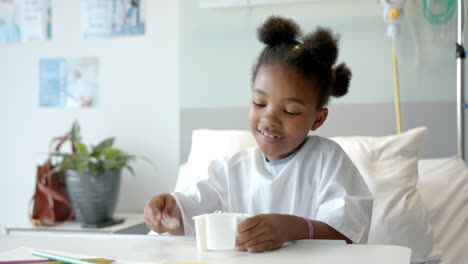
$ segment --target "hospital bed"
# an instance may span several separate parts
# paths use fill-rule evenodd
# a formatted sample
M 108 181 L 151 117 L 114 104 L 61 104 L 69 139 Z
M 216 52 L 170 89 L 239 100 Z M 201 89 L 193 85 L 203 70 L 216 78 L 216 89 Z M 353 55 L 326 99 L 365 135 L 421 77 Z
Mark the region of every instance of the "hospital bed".
M 433 159 L 419 159 L 419 152 L 428 128 L 420 127 L 399 134 L 376 137 L 364 137 L 352 136 L 331 138 L 341 146 L 357 166 L 375 197 L 372 224 L 368 244 L 389 244 L 406 246 L 412 249 L 412 263 L 432 263 L 455 264 L 468 263 L 468 169 L 465 162 L 458 156 Z M 249 130 L 222 130 L 194 129 L 187 163 L 181 164 L 175 191 L 184 189 L 187 184 L 204 177 L 204 172 L 211 160 L 221 156 L 229 156 L 245 148 L 256 144 Z
M 462 56 L 457 56 L 457 147 L 459 155 L 442 158 L 419 158 L 430 156 L 445 157 L 453 148 L 447 127 L 456 127 L 452 122 L 452 112 L 448 110 L 443 115 L 451 118 L 432 120 L 433 115 L 427 113 L 436 109 L 445 111 L 445 105 L 432 104 L 431 108 L 414 110 L 408 103 L 405 110 L 406 123 L 401 124 L 399 98 L 396 98 L 398 128 L 405 127 L 415 127 L 414 124 L 423 124 L 429 127 L 430 133 L 423 127 L 417 127 L 395 135 L 381 136 L 389 130 L 381 120 L 388 120 L 386 107 L 362 106 L 337 106 L 339 114 L 331 117 L 318 134 L 324 136 L 336 136 L 337 131 L 342 132 L 344 125 L 346 132 L 341 135 L 380 135 L 378 136 L 363 136 L 329 137 L 340 145 L 355 163 L 375 197 L 371 230 L 368 243 L 406 246 L 412 249 L 412 263 L 431 263 L 454 264 L 468 263 L 468 167 L 463 159 L 465 150 L 464 109 L 462 105 L 464 94 L 463 61 Z M 183 155 L 187 133 L 192 132 L 187 162 L 181 165 L 175 190 L 183 190 L 186 185 L 205 176 L 204 172 L 211 160 L 221 156 L 230 156 L 243 149 L 256 144 L 249 130 L 232 130 L 232 128 L 246 129 L 245 121 L 239 121 L 236 117 L 246 118 L 246 113 L 230 109 L 225 110 L 225 121 L 218 118 L 223 115 L 217 110 L 209 109 L 194 113 L 193 109 L 181 112 L 182 133 L 181 138 Z M 401 0 L 392 1 L 381 0 L 386 14 L 394 7 L 401 9 L 405 1 Z M 457 43 L 463 47 L 463 34 L 461 28 L 464 8 L 459 8 L 458 13 L 458 34 Z M 390 28 L 395 26 L 397 21 L 386 20 Z M 199 129 L 202 127 L 214 128 L 219 130 Z M 428 118 L 422 118 L 420 113 L 426 113 Z M 395 58 L 394 63 L 394 73 L 397 74 Z M 394 84 L 398 92 L 398 78 Z M 396 34 L 389 34 L 394 38 Z M 417 117 L 413 118 L 413 111 Z M 217 124 L 214 120 L 221 120 Z M 343 124 L 354 123 L 349 126 Z M 438 146 L 432 142 L 439 142 Z M 398 31 L 388 30 L 394 33 Z

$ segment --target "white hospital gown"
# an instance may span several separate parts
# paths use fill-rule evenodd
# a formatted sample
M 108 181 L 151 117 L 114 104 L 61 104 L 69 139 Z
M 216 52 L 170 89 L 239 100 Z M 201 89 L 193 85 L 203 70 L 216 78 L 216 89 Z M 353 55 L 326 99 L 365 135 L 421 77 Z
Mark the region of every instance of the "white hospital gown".
M 328 139 L 317 136 L 309 136 L 300 149 L 295 153 L 281 160 L 274 162 L 266 162 L 264 156 L 257 147 L 251 147 L 240 152 L 229 158 L 222 158 L 212 161 L 209 167 L 205 179 L 198 180 L 185 188 L 183 192 L 173 192 L 182 213 L 185 235 L 190 236 L 195 235 L 193 216 L 220 210 L 236 213 L 245 213 L 252 215 L 273 213 L 286 214 L 305 217 L 326 223 L 356 243 L 366 243 L 371 222 L 373 199 L 372 195 L 363 179 L 355 166 L 338 144 Z

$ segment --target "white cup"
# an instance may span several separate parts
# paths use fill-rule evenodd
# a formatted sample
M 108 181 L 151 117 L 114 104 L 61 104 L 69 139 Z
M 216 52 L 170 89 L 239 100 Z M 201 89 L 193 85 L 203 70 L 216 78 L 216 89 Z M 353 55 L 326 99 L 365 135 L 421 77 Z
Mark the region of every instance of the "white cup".
M 250 216 L 246 214 L 228 213 L 214 213 L 212 214 L 206 214 L 193 217 L 195 221 L 196 234 L 197 246 L 199 251 L 210 250 L 231 250 L 235 248 L 235 238 L 237 234 L 237 228 L 238 224 Z

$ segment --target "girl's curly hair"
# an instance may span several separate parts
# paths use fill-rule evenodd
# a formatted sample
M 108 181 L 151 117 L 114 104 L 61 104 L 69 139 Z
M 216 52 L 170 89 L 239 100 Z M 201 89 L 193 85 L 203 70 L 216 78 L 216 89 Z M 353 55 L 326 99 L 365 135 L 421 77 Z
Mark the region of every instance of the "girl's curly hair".
M 253 69 L 252 81 L 254 81 L 259 67 L 266 64 L 279 63 L 284 66 L 291 67 L 306 78 L 315 78 L 318 82 L 318 88 L 319 99 L 317 107 L 320 109 L 328 103 L 330 96 L 341 97 L 347 93 L 352 75 L 350 70 L 344 62 L 334 66 L 338 55 L 338 47 L 339 37 L 333 33 L 330 29 L 319 27 L 313 32 L 302 36 L 300 28 L 293 20 L 275 16 L 271 16 L 263 25 L 259 27 L 257 33 L 258 39 L 266 45 L 259 57 Z

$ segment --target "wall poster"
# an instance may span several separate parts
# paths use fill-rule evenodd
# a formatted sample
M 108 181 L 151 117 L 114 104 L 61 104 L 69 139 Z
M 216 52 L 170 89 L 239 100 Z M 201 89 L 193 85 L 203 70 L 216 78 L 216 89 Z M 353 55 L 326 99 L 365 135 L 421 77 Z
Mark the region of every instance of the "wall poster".
M 0 43 L 14 43 L 47 40 L 51 38 L 52 32 L 52 28 L 51 23 L 52 15 L 51 0 L 0 0 Z
M 39 62 L 39 107 L 61 107 L 65 108 L 90 107 L 96 107 L 99 102 L 98 91 L 99 93 L 98 72 L 98 57 L 79 57 L 77 58 L 64 58 L 42 59 Z
M 82 0 L 82 23 L 83 37 L 87 39 L 113 37 L 135 35 L 141 35 L 145 34 L 145 0 Z

